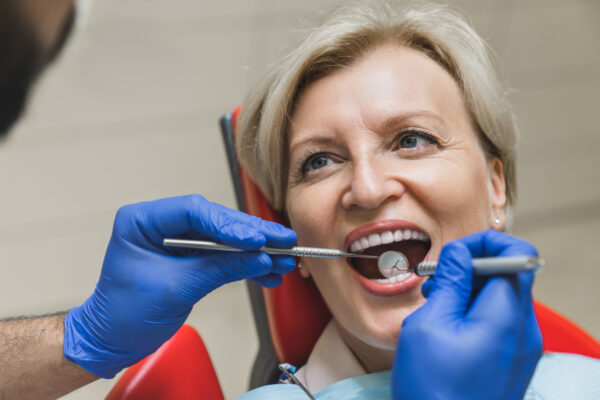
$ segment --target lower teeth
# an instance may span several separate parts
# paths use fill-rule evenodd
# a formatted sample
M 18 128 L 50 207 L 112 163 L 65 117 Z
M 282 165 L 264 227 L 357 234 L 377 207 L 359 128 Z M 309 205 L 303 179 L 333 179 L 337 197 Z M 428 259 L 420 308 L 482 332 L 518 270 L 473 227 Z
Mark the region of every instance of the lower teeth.
M 374 281 L 381 283 L 393 283 L 402 281 L 408 278 L 411 274 L 409 271 L 408 273 L 404 273 L 398 274 L 386 279 L 374 279 Z

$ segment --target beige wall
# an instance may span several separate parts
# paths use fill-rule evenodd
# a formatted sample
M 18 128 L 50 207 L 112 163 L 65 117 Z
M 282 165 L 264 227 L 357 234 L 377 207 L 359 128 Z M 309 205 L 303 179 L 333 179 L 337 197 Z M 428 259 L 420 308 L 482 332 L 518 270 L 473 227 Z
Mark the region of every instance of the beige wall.
M 65 52 L 36 89 L 28 112 L 7 143 L 0 147 L 0 186 L 3 190 L 0 211 L 0 316 L 43 313 L 71 307 L 83 301 L 94 288 L 116 209 L 125 203 L 195 192 L 228 206 L 235 205 L 217 125 L 218 117 L 241 102 L 246 92 L 277 54 L 294 45 L 317 11 L 343 1 L 226 0 L 217 2 L 192 0 L 152 1 L 127 1 L 105 0 L 93 2 L 87 25 L 81 27 Z M 599 134 L 600 88 L 600 3 L 594 0 L 464 1 L 451 2 L 465 11 L 498 54 L 503 72 L 516 90 L 512 96 L 522 130 L 519 155 L 519 201 L 514 233 L 536 244 L 548 263 L 545 271 L 538 276 L 535 291 L 537 298 L 554 307 L 600 338 L 600 254 L 595 247 L 600 236 Z M 257 343 L 243 284 L 232 284 L 206 297 L 195 309 L 189 321 L 205 338 L 228 398 L 243 393 Z M 102 380 L 67 397 L 71 399 L 101 398 L 115 382 Z

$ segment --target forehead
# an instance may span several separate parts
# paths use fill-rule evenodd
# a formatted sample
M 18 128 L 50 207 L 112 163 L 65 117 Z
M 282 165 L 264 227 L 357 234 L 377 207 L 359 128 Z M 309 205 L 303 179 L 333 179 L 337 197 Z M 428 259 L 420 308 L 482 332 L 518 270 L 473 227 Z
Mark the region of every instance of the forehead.
M 458 127 L 470 121 L 463 102 L 461 90 L 450 74 L 436 62 L 417 50 L 399 46 L 385 46 L 371 52 L 349 66 L 316 81 L 304 90 L 295 108 L 290 131 L 290 145 L 308 135 L 312 135 L 325 130 L 332 134 L 332 127 L 338 132 L 360 126 L 377 131 L 385 121 L 411 114 L 438 115 L 446 125 Z

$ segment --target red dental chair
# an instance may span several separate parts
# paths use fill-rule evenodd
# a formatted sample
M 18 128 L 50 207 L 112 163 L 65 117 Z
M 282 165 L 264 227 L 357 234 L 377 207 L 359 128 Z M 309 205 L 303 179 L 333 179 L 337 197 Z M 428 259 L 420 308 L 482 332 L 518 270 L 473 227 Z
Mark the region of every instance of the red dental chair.
M 249 281 L 247 286 L 259 340 L 259 348 L 250 379 L 250 389 L 276 382 L 280 373 L 276 366 L 280 362 L 287 362 L 297 366 L 304 364 L 312 348 L 331 316 L 319 293 L 311 280 L 305 280 L 295 271 L 286 275 L 282 285 L 274 289 L 265 289 Z M 176 335 L 153 354 L 127 370 L 106 398 L 111 400 L 164 399 L 224 399 L 210 359 L 199 335 L 190 326 L 184 326 Z M 600 358 L 600 343 L 572 322 L 539 302 L 535 302 L 535 310 L 544 340 L 544 351 L 570 353 Z M 234 143 L 235 121 L 239 112 L 239 108 L 221 118 L 221 127 L 237 201 L 239 209 L 268 220 L 281 221 L 279 215 L 272 210 L 255 184 L 238 164 Z

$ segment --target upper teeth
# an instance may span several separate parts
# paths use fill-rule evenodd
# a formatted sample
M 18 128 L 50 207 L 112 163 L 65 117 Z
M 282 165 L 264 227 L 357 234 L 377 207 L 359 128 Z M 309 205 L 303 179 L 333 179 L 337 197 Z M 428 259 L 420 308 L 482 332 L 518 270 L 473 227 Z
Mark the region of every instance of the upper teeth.
M 364 236 L 356 240 L 350 244 L 350 252 L 362 252 L 368 248 L 390 243 L 395 242 L 399 242 L 405 240 L 414 240 L 429 241 L 428 236 L 422 232 L 410 229 L 402 229 L 404 230 L 385 231 Z

